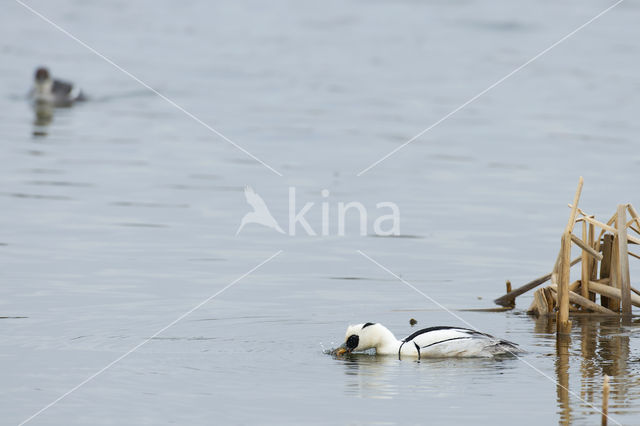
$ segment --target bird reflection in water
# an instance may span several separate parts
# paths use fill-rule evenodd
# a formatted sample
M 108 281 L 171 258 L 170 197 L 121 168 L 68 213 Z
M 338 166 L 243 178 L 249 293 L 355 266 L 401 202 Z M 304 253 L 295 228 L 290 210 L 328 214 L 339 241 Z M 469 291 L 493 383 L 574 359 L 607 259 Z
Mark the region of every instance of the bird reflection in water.
M 49 124 L 53 121 L 54 108 L 68 108 L 77 102 L 85 101 L 86 97 L 80 88 L 72 83 L 65 81 L 53 78 L 46 67 L 40 67 L 36 69 L 34 77 L 34 83 L 29 95 L 34 107 L 35 116 L 33 136 L 46 136 Z
M 33 107 L 35 115 L 33 133 L 34 136 L 46 136 L 48 127 L 53 120 L 54 108 L 52 104 L 47 102 L 34 102 Z
M 345 373 L 351 380 L 346 381 L 346 393 L 360 397 L 382 399 L 388 399 L 397 394 L 397 390 L 388 376 L 387 370 L 390 365 L 401 362 L 397 358 L 386 356 L 378 356 L 374 354 L 360 353 L 349 353 L 337 360 L 345 366 Z
M 348 379 L 345 383 L 345 393 L 362 398 L 381 399 L 389 399 L 408 392 L 415 394 L 441 395 L 446 392 L 457 393 L 458 389 L 456 384 L 461 374 L 467 374 L 483 382 L 489 383 L 495 380 L 495 376 L 517 367 L 518 360 L 514 357 L 504 358 L 443 358 L 401 359 L 393 356 L 377 355 L 370 353 L 350 353 L 335 358 L 337 362 L 342 364 Z

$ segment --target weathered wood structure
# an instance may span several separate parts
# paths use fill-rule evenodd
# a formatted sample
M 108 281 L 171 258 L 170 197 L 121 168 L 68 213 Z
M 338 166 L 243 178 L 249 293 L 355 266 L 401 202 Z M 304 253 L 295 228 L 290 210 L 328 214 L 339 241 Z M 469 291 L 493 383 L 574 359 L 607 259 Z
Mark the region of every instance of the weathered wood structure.
M 550 280 L 551 285 L 536 290 L 529 312 L 538 315 L 548 315 L 555 314 L 557 318 L 557 330 L 559 334 L 568 333 L 571 329 L 570 312 L 585 312 L 609 315 L 631 316 L 633 306 L 640 307 L 640 292 L 631 286 L 629 267 L 629 256 L 640 259 L 640 255 L 629 251 L 629 244 L 640 244 L 640 238 L 630 235 L 630 231 L 640 235 L 640 218 L 631 204 L 620 204 L 608 222 L 602 222 L 581 210 L 578 206 L 583 184 L 581 176 L 573 201 L 568 221 L 561 238 L 560 250 L 551 272 L 511 291 L 509 282 L 507 293 L 495 300 L 495 303 L 504 306 L 514 306 L 516 297 Z M 580 278 L 571 282 L 571 266 L 581 262 Z M 580 256 L 572 260 L 571 255 L 572 244 L 581 250 Z M 581 236 L 576 235 L 576 227 L 581 231 Z M 597 295 L 601 297 L 597 304 Z

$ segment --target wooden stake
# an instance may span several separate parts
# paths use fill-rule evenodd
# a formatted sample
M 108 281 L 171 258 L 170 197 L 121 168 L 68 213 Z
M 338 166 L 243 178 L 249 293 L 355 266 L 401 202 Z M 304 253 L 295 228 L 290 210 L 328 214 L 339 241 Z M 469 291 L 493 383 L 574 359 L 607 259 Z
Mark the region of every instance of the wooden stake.
M 534 300 L 536 307 L 537 313 L 540 315 L 545 315 L 549 314 L 548 305 L 545 294 L 543 288 L 538 288 L 534 293 Z
M 561 260 L 559 270 L 558 301 L 557 328 L 557 334 L 568 334 L 571 329 L 571 321 L 569 321 L 569 291 L 570 269 L 571 241 L 570 232 L 565 231 L 562 239 Z M 578 201 L 574 200 L 574 206 Z M 572 212 L 576 212 L 574 208 Z
M 604 376 L 602 394 L 602 413 L 601 426 L 607 426 L 608 420 L 608 405 L 610 389 L 609 380 L 609 376 L 605 374 Z
M 571 327 L 571 321 L 569 321 L 569 290 L 571 254 L 571 235 L 575 223 L 578 205 L 584 180 L 580 177 L 573 201 L 568 221 L 562 238 L 561 259 L 559 268 L 558 305 L 559 308 L 557 316 L 557 335 L 566 334 L 570 333 Z
M 543 289 L 544 293 L 547 303 L 547 308 L 549 313 L 555 312 L 554 311 L 556 304 L 555 299 L 553 296 L 553 291 L 546 287 L 544 288 Z
M 599 243 L 597 246 L 595 243 L 595 227 L 593 224 L 589 224 L 588 235 L 588 242 L 589 246 L 593 248 L 597 252 L 599 252 Z M 598 263 L 597 261 L 591 261 L 590 263 L 591 267 L 589 269 L 589 280 L 593 280 L 597 279 L 597 275 Z M 591 301 L 595 302 L 595 293 L 589 291 L 589 296 L 588 296 Z
M 618 243 L 619 269 L 620 288 L 622 293 L 621 307 L 623 315 L 631 315 L 632 311 L 631 304 L 630 278 L 628 253 L 626 223 L 626 205 L 620 204 L 622 205 L 618 205 L 617 214 L 617 219 L 616 223 L 618 230 Z
M 587 255 L 587 251 L 583 249 L 582 256 L 581 281 L 581 293 L 584 298 L 589 298 L 589 283 L 591 276 L 591 265 L 592 259 Z M 602 260 L 602 255 L 594 251 L 589 245 L 587 230 L 587 222 L 582 222 L 582 241 L 586 247 L 588 247 L 601 257 L 597 260 Z
M 618 289 L 620 288 L 619 275 L 619 267 L 618 244 L 618 237 L 619 236 L 615 235 L 613 240 L 612 251 L 611 268 L 610 277 L 610 281 L 609 285 L 614 288 Z M 609 299 L 609 309 L 619 312 L 620 310 L 620 298 L 616 299 Z
M 610 275 L 612 257 L 613 235 L 609 234 L 605 234 L 603 240 L 603 259 L 600 265 L 600 279 L 610 278 Z M 601 305 L 610 309 L 611 309 L 609 302 L 611 301 L 606 297 L 601 295 Z

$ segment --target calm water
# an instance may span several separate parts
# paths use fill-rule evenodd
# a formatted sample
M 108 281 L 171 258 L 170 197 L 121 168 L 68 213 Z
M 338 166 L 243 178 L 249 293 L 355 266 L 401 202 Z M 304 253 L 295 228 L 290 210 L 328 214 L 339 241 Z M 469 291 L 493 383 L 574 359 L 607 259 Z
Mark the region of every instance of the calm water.
M 626 2 L 360 178 L 357 173 L 604 9 L 608 2 L 414 1 L 393 2 L 221 2 L 94 2 L 37 0 L 28 4 L 282 173 L 276 175 L 26 9 L 13 1 L 3 7 L 0 72 L 1 143 L 0 194 L 0 316 L 21 317 L 0 319 L 0 409 L 3 425 L 21 422 L 280 250 L 281 254 L 31 421 L 35 424 L 219 424 L 223 423 L 442 424 L 598 424 L 600 415 L 580 399 L 599 406 L 603 372 L 612 376 L 611 414 L 621 424 L 640 424 L 638 327 L 576 319 L 570 345 L 556 348 L 554 325 L 522 314 L 532 297 L 524 295 L 513 313 L 457 312 L 477 328 L 519 343 L 529 351 L 521 360 L 403 360 L 366 356 L 335 359 L 322 351 L 341 343 L 348 323 L 380 321 L 400 336 L 411 333 L 410 317 L 421 326 L 462 323 L 362 256 L 361 250 L 451 310 L 490 307 L 508 279 L 517 285 L 550 271 L 579 175 L 586 178 L 581 207 L 607 220 L 619 202 L 640 205 L 637 186 L 640 93 L 638 3 Z M 249 184 L 266 200 L 275 218 L 286 228 L 289 187 L 296 187 L 297 211 L 307 202 L 315 202 L 306 219 L 319 234 L 323 201 L 329 206 L 329 236 L 283 235 L 254 224 L 235 235 L 243 215 L 249 211 L 242 190 Z M 55 112 L 49 124 L 37 123 L 25 97 L 36 65 L 83 85 L 91 102 Z M 348 216 L 346 236 L 338 236 L 337 204 L 359 201 L 369 210 L 368 234 L 372 236 L 377 202 L 393 201 L 401 210 L 401 238 L 360 237 L 356 215 Z M 575 395 L 565 393 L 554 381 L 567 385 Z M 637 263 L 632 264 L 632 279 L 640 273 Z

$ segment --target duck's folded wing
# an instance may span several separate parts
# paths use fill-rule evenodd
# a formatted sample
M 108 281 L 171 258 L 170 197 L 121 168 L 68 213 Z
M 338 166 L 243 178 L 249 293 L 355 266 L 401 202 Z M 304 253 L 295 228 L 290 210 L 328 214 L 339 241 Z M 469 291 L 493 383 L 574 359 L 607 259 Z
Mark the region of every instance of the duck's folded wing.
M 403 340 L 408 343 L 411 342 L 420 347 L 421 354 L 424 356 L 489 356 L 500 353 L 504 353 L 519 352 L 518 346 L 513 343 L 496 338 L 488 334 L 469 329 L 444 326 L 446 327 L 433 327 L 417 331 Z
M 473 330 L 458 327 L 442 326 L 437 327 L 431 327 L 420 330 L 403 339 L 404 342 L 412 341 L 423 347 L 454 339 L 458 340 L 460 339 L 481 338 L 493 338 L 492 336 Z
M 69 96 L 71 93 L 73 89 L 73 84 L 64 81 L 58 80 L 54 80 L 53 82 L 52 91 L 54 94 L 59 95 Z

